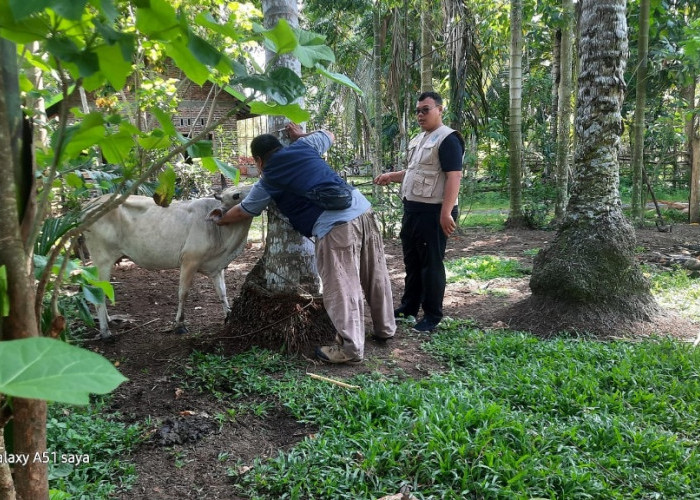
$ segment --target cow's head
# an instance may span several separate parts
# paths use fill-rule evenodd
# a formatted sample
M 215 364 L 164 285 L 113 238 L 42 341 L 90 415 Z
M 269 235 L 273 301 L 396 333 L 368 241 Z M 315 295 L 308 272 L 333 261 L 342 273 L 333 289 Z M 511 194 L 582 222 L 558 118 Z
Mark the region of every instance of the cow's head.
M 228 210 L 242 201 L 249 192 L 252 186 L 248 185 L 240 185 L 225 189 L 220 195 L 216 194 L 214 196 L 217 200 L 221 201 L 221 206 L 211 211 L 206 218 L 207 221 L 216 221 L 224 215 Z
M 249 192 L 252 186 L 248 185 L 240 185 L 238 186 L 230 187 L 226 189 L 219 195 L 215 195 L 215 198 L 221 201 L 221 208 L 224 212 L 242 201 Z

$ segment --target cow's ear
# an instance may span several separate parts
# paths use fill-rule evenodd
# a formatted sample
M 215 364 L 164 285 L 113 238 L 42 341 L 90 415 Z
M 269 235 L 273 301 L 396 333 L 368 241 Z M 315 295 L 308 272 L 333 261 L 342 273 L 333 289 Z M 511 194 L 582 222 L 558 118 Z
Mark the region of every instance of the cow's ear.
M 223 211 L 221 208 L 217 208 L 210 211 L 210 212 L 205 219 L 205 221 L 209 221 L 218 222 L 224 214 L 223 215 Z

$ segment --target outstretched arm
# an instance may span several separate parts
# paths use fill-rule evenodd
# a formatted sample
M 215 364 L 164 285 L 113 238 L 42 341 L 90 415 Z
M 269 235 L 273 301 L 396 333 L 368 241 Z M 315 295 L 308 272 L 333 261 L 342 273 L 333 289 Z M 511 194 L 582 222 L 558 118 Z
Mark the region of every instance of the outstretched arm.
M 239 205 L 235 205 L 224 214 L 220 208 L 212 210 L 205 220 L 214 222 L 218 225 L 224 225 L 231 224 L 252 218 L 253 216 L 244 211 Z
M 405 170 L 399 170 L 401 171 L 391 172 L 381 174 L 374 179 L 374 183 L 378 185 L 387 185 L 393 182 L 402 182 L 406 172 Z
M 301 126 L 290 121 L 285 127 L 287 133 L 291 142 L 293 142 L 302 137 L 305 137 L 317 131 L 309 132 L 304 132 Z M 329 136 L 332 142 L 336 141 L 333 133 L 327 130 L 321 130 Z

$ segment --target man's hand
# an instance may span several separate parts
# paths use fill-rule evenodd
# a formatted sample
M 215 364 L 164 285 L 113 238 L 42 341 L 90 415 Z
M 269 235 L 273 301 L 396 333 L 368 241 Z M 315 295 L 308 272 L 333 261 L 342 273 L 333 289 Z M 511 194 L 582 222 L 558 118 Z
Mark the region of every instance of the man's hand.
M 456 228 L 456 224 L 451 214 L 450 213 L 444 214 L 441 213 L 440 222 L 441 227 L 444 233 L 449 238 Z
M 237 223 L 244 220 L 252 218 L 253 216 L 242 210 L 240 205 L 236 205 L 224 213 L 220 207 L 212 210 L 205 219 L 205 221 L 211 221 L 219 226 Z
M 287 133 L 289 138 L 292 142 L 296 141 L 298 138 L 303 137 L 307 135 L 303 130 L 301 126 L 290 121 L 285 127 Z
M 378 185 L 382 185 L 383 186 L 388 185 L 393 182 L 402 182 L 405 172 L 406 171 L 400 171 L 398 172 L 390 172 L 381 174 L 374 178 L 373 182 Z

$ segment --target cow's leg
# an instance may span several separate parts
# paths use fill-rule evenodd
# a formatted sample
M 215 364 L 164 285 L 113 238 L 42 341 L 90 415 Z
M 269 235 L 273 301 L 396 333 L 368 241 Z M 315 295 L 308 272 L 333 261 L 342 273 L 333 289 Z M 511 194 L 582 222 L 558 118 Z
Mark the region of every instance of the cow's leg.
M 224 276 L 224 269 L 210 276 L 216 293 L 223 306 L 224 315 L 225 319 L 230 311 L 230 308 L 226 292 L 226 286 Z
M 100 331 L 100 339 L 106 339 L 112 337 L 112 334 L 109 328 L 109 324 L 110 320 L 107 309 L 107 296 L 101 304 L 96 305 L 97 314 Z M 114 259 L 108 258 L 104 259 L 96 258 L 93 251 L 93 264 L 98 268 L 98 275 L 100 280 L 109 282 L 111 275 L 112 267 L 114 263 Z
M 185 324 L 184 305 L 196 271 L 197 266 L 187 260 L 183 260 L 180 270 L 178 301 L 178 309 L 176 314 L 174 332 L 180 334 L 189 332 Z

